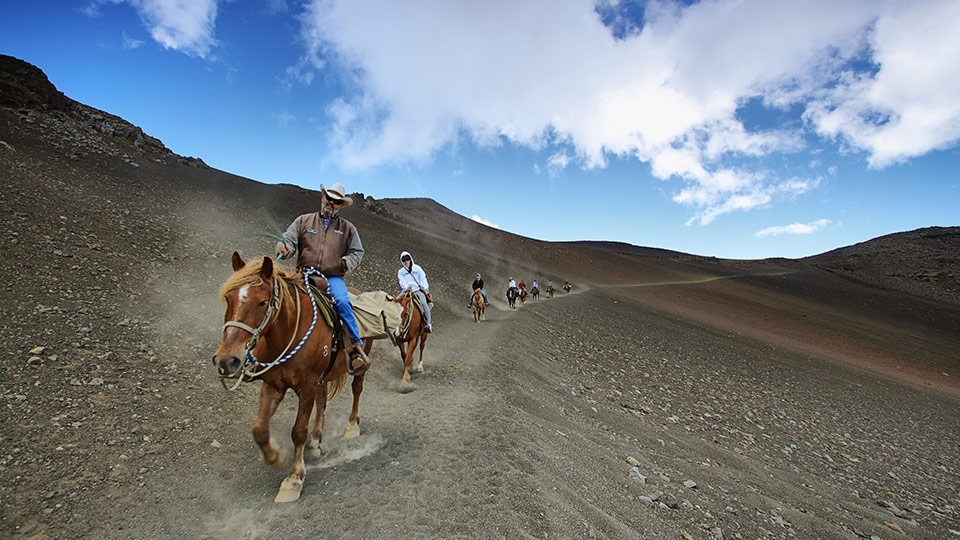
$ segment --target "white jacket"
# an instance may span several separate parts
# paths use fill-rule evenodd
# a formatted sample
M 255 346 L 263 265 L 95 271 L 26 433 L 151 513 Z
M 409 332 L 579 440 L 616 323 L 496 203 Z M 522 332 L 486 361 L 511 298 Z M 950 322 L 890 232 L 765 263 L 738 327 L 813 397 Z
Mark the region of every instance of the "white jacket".
M 403 251 L 400 256 L 401 262 L 401 267 L 398 271 L 398 280 L 401 291 L 405 291 L 409 286 L 415 292 L 419 290 L 428 291 L 429 285 L 424 271 L 419 265 L 415 264 L 414 260 L 409 252 Z M 411 259 L 411 270 L 407 271 L 406 267 L 403 265 L 402 258 L 409 255 Z

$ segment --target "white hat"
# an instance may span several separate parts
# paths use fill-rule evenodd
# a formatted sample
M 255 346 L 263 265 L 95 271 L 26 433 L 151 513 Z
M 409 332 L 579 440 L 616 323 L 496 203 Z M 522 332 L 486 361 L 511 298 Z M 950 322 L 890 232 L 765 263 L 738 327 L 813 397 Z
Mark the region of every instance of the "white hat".
M 325 188 L 322 183 L 320 187 L 322 193 L 327 199 L 339 201 L 343 201 L 342 207 L 344 208 L 353 204 L 352 198 L 345 196 L 345 188 L 340 182 L 334 184 L 329 188 Z

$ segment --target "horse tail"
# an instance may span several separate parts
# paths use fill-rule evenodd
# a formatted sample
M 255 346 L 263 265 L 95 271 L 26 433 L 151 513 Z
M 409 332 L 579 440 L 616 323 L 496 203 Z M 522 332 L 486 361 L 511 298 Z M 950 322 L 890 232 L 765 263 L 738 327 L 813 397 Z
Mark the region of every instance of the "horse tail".
M 327 395 L 327 404 L 330 404 L 340 393 L 346 385 L 347 378 L 347 374 L 345 374 L 340 377 L 336 379 L 324 384 L 329 384 Z

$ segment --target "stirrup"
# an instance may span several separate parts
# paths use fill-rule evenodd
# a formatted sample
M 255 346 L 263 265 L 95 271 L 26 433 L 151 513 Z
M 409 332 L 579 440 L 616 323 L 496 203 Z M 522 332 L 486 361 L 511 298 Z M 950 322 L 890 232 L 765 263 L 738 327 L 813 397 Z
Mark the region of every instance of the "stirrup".
M 369 368 L 371 364 L 369 360 L 358 347 L 351 351 L 348 356 L 347 367 L 347 373 L 354 376 L 364 374 Z M 355 366 L 356 360 L 360 360 L 360 366 Z

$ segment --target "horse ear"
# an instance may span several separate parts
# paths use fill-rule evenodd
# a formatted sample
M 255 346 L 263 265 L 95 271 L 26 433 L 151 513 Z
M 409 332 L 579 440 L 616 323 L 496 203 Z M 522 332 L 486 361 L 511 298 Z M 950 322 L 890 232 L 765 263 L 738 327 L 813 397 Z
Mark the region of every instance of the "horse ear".
M 259 275 L 265 279 L 268 279 L 273 277 L 274 270 L 272 258 L 264 256 Z
M 237 251 L 235 251 L 232 256 L 232 266 L 234 271 L 239 270 L 245 266 L 245 263 Z

